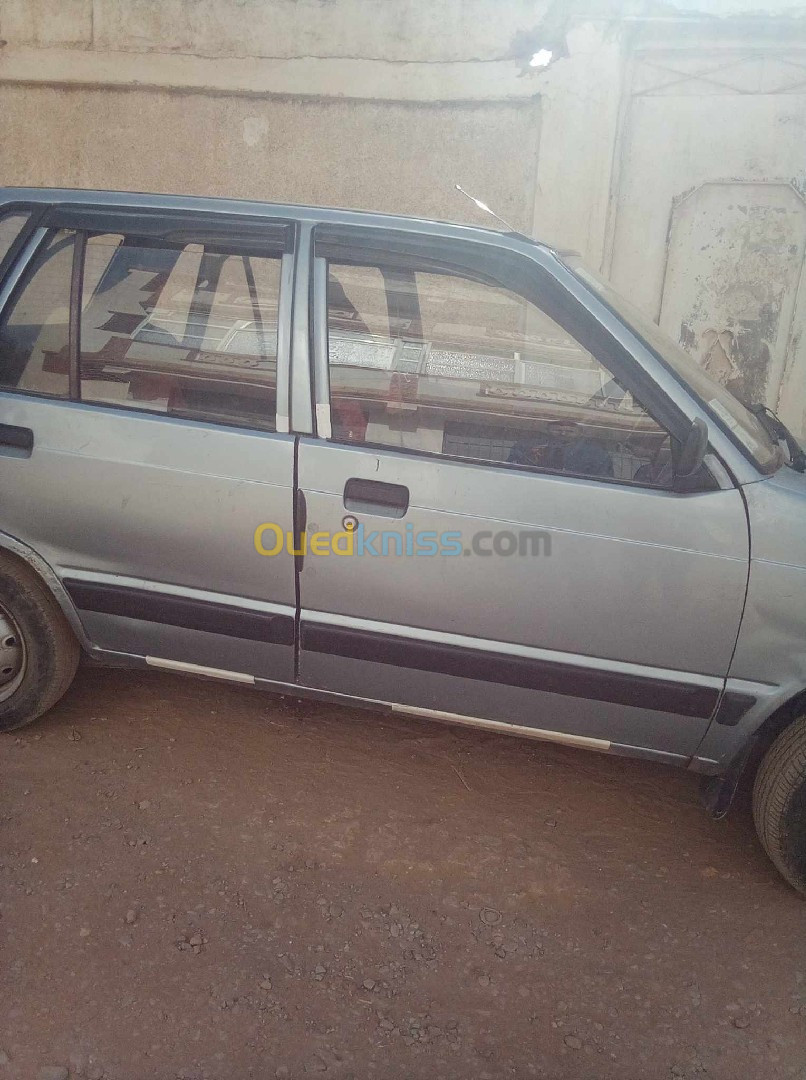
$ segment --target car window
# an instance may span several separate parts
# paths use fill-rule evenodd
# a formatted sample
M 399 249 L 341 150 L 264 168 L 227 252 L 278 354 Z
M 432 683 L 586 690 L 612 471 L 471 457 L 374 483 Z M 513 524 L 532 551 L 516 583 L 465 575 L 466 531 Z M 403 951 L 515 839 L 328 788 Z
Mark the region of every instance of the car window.
M 30 216 L 28 213 L 13 212 L 0 217 L 0 263 L 2 263 Z
M 362 266 L 332 261 L 328 270 L 328 350 L 333 438 L 342 441 L 392 447 L 481 461 L 659 486 L 671 486 L 671 449 L 668 434 L 615 378 L 606 367 L 538 307 L 513 292 L 456 274 L 405 264 Z
M 670 366 L 675 373 L 700 400 L 704 406 L 726 426 L 734 438 L 750 455 L 762 472 L 774 472 L 783 461 L 777 443 L 754 414 L 724 386 L 715 380 L 676 342 L 643 312 L 615 291 L 577 257 L 566 257 L 565 262 L 585 285 L 592 290 L 644 340 L 651 350 Z
M 27 268 L 21 287 L 3 313 L 0 323 L 0 388 L 13 389 L 56 396 L 69 396 L 69 354 L 68 339 L 72 264 L 75 238 L 71 232 L 59 231 L 51 234 Z
M 90 237 L 87 242 L 82 300 L 80 367 L 82 400 L 197 419 L 274 430 L 276 417 L 276 362 L 281 259 L 208 250 L 199 245 L 161 245 L 109 234 Z

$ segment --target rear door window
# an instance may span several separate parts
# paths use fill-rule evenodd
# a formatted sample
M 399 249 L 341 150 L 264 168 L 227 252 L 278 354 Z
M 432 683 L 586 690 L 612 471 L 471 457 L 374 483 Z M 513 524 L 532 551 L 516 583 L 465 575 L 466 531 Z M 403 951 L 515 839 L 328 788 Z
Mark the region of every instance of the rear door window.
M 82 300 L 80 366 L 81 400 L 187 418 L 275 430 L 278 317 L 282 256 L 244 254 L 195 244 L 173 245 L 108 234 L 90 237 L 87 242 Z
M 4 310 L 0 322 L 0 389 L 11 389 L 60 397 L 69 396 L 69 331 L 71 279 L 75 234 L 65 231 L 53 231 L 27 267 L 21 286 Z

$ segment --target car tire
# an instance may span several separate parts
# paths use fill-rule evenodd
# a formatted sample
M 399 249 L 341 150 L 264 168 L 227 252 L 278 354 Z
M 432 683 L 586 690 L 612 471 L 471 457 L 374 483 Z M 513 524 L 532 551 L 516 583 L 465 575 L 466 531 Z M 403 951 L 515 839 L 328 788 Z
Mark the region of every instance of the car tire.
M 762 761 L 756 776 L 753 792 L 753 812 L 756 828 L 763 847 L 781 874 L 797 891 L 806 897 L 806 716 L 802 716 L 785 728 L 772 744 Z
M 4 556 L 0 558 L 0 731 L 14 730 L 38 718 L 59 700 L 71 684 L 80 658 L 80 646 L 62 611 L 37 574 L 26 564 L 12 557 Z

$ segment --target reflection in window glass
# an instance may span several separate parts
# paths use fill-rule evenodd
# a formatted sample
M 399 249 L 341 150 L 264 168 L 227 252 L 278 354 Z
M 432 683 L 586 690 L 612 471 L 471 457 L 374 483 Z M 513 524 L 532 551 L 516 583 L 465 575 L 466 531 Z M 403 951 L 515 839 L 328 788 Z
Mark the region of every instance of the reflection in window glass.
M 129 238 L 108 235 L 89 238 L 87 246 L 81 334 L 81 399 L 199 419 L 273 430 L 275 425 L 277 328 L 280 274 L 280 259 L 207 252 L 200 245 L 158 246 Z
M 29 266 L 22 287 L 0 325 L 0 387 L 58 396 L 69 396 L 69 346 L 68 339 L 70 294 L 74 241 L 74 234 L 62 231 L 52 234 Z
M 601 363 L 540 309 L 514 293 L 463 277 L 397 265 L 393 267 L 330 264 L 328 282 L 329 365 L 334 438 L 492 462 L 658 485 L 671 483 L 669 437 Z

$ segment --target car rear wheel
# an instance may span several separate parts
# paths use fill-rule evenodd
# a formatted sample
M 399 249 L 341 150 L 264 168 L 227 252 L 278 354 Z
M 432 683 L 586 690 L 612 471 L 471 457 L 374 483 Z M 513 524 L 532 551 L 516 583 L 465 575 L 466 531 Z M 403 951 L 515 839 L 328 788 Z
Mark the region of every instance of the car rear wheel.
M 781 874 L 798 891 L 806 897 L 806 715 L 785 728 L 772 744 L 762 761 L 755 780 L 753 795 L 753 814 L 758 835 L 767 853 Z
M 72 682 L 80 656 L 80 647 L 63 613 L 36 573 L 24 563 L 5 555 L 0 560 L 0 731 L 14 730 L 39 717 L 56 703 Z

